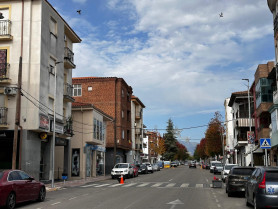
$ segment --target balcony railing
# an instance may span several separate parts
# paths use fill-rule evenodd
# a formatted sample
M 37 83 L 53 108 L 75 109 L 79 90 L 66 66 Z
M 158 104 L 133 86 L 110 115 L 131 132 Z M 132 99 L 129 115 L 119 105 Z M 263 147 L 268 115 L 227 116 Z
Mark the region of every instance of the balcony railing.
M 74 101 L 73 94 L 73 86 L 67 83 L 65 83 L 64 86 L 64 99 L 69 100 L 67 101 L 72 102 Z
M 68 117 L 64 122 L 64 134 L 71 136 L 75 135 L 73 133 L 73 129 L 72 125 L 73 121 L 72 122 L 72 117 Z
M 0 23 L 0 39 L 3 39 L 4 37 L 8 37 L 4 39 L 12 39 L 11 32 L 11 21 L 9 20 L 1 20 Z
M 74 67 L 76 67 L 74 63 L 74 53 L 67 47 L 65 47 L 64 50 L 64 58 L 65 62 L 64 62 L 66 67 L 76 68 Z
M 249 127 L 250 122 L 249 118 L 238 118 L 236 121 L 236 126 L 239 127 Z M 254 127 L 254 118 L 251 118 L 251 127 Z
M 8 108 L 4 107 L 0 107 L 0 125 L 7 125 L 7 114 Z
M 8 70 L 10 65 L 9 63 L 0 63 L 0 80 L 7 79 L 9 78 Z

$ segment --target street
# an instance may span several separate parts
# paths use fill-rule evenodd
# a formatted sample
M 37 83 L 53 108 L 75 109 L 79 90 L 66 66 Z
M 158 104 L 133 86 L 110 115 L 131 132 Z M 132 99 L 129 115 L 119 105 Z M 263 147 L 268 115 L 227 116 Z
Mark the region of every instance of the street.
M 176 168 L 165 169 L 151 174 L 140 175 L 136 178 L 126 179 L 123 185 L 118 183 L 118 181 L 110 179 L 98 182 L 90 183 L 74 187 L 67 187 L 57 191 L 48 192 L 45 202 L 40 203 L 34 202 L 18 205 L 17 208 L 36 209 L 42 208 L 61 209 L 65 208 L 72 209 L 84 209 L 88 208 L 101 209 L 115 208 L 116 209 L 138 209 L 145 208 L 176 209 L 184 208 L 193 209 L 215 209 L 220 208 L 231 209 L 248 208 L 245 204 L 245 198 L 241 195 L 236 195 L 233 197 L 227 197 L 224 185 L 223 188 L 211 188 L 211 181 L 215 175 L 210 173 L 209 170 L 204 170 L 199 167 L 195 168 L 188 168 L 188 166 L 180 166 Z M 220 178 L 220 174 L 215 176 Z

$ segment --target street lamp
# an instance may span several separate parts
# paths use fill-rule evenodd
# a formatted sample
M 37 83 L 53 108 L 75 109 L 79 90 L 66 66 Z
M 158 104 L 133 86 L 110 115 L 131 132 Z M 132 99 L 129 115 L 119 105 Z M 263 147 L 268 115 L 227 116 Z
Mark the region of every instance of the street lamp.
M 247 81 L 248 83 L 248 87 L 247 85 L 248 91 L 248 101 L 249 117 L 249 137 L 251 137 L 251 111 L 250 102 L 250 98 L 249 83 L 249 79 L 241 79 Z M 251 166 L 253 166 L 253 141 L 249 140 L 251 142 L 250 146 L 251 156 Z
M 51 179 L 51 187 L 54 188 L 54 177 L 55 161 L 55 143 L 56 139 L 55 137 L 56 116 L 56 95 L 57 83 L 56 78 L 57 80 L 57 74 L 56 65 L 64 62 L 60 61 L 57 61 L 59 62 L 55 62 L 55 67 L 54 71 L 55 73 L 54 90 L 54 99 L 53 116 L 54 114 L 53 119 L 53 131 L 52 148 L 52 162 Z

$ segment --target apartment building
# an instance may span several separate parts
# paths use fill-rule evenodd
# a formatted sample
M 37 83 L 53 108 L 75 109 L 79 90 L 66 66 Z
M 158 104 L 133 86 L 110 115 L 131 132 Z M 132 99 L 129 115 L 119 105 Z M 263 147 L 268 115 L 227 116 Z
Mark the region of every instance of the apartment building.
M 73 100 L 71 84 L 72 76 L 72 71 L 75 67 L 72 49 L 73 44 L 82 42 L 79 37 L 55 9 L 51 5 L 47 0 L 40 0 L 8 1 L 2 0 L 0 4 L 0 55 L 1 59 L 0 64 L 0 113 L 1 117 L 0 122 L 0 168 L 11 168 L 15 124 L 16 104 L 17 99 L 16 94 L 19 89 L 15 88 L 18 83 L 18 72 L 22 66 L 22 78 L 21 101 L 19 111 L 20 117 L 18 124 L 20 128 L 17 157 L 17 167 L 26 171 L 38 179 L 47 180 L 51 179 L 52 167 L 54 160 L 52 159 L 53 143 L 53 133 L 54 105 L 56 108 L 56 135 L 55 146 L 63 146 L 65 159 L 62 171 L 67 172 L 69 168 L 69 155 L 70 140 L 72 133 L 71 126 L 69 125 L 71 113 L 71 104 Z M 21 56 L 22 58 L 22 65 L 19 62 Z
M 106 153 L 105 162 L 106 160 L 105 172 L 109 173 L 113 167 L 114 163 L 123 162 L 127 162 L 127 157 L 132 149 L 131 126 L 131 97 L 133 92 L 132 87 L 127 84 L 123 78 L 111 77 L 81 77 L 77 78 L 73 78 L 74 96 L 76 102 L 83 103 L 93 104 L 94 106 L 113 118 L 114 124 L 108 123 L 106 129 L 107 129 L 106 146 Z
M 145 106 L 137 96 L 132 95 L 131 100 L 131 128 L 132 126 L 131 133 L 132 149 L 129 154 L 127 158 L 127 162 L 137 164 L 143 163 L 142 162 L 143 146 L 143 130 L 144 126 L 143 121 L 143 110 Z

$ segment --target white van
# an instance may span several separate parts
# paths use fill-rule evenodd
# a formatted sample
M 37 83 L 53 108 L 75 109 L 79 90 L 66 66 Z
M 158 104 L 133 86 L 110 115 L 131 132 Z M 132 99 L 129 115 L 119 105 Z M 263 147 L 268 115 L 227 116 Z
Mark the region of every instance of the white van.
M 210 173 L 213 173 L 214 171 L 215 163 L 222 163 L 219 161 L 211 161 L 210 164 Z

